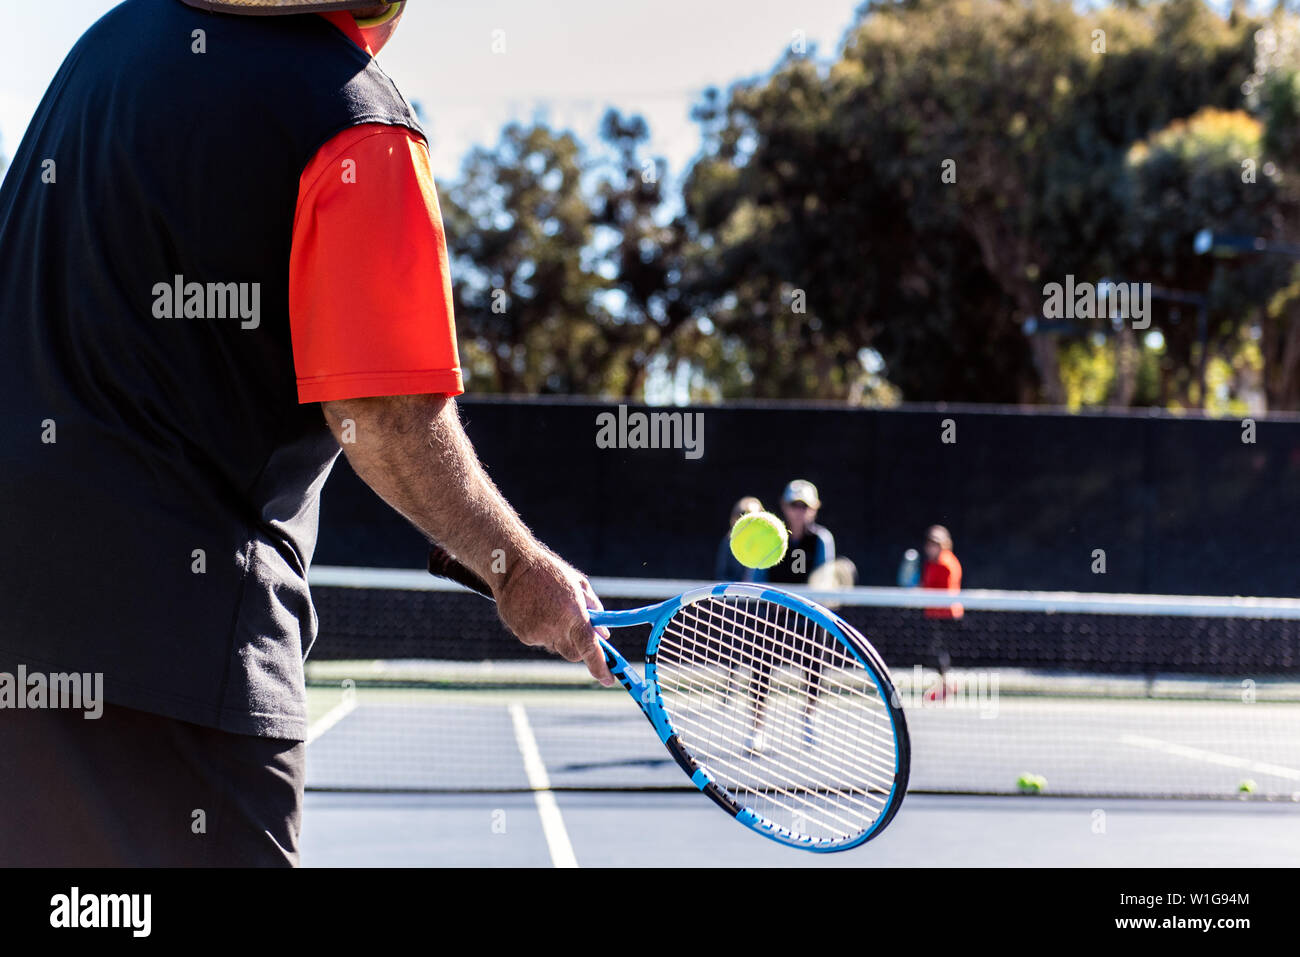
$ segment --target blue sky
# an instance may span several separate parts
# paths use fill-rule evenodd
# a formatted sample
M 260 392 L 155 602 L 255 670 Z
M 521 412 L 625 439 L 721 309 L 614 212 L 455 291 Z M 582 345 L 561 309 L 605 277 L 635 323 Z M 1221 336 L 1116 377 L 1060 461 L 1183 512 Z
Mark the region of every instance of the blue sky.
M 410 0 L 403 24 L 378 59 L 410 99 L 419 100 L 429 121 L 435 172 L 442 181 L 455 176 L 462 156 L 474 144 L 491 144 L 504 122 L 542 117 L 591 141 L 601 112 L 610 105 L 646 116 L 652 130 L 651 152 L 667 157 L 673 174 L 680 174 L 698 147 L 697 129 L 689 120 L 689 107 L 702 89 L 767 71 L 800 30 L 824 57 L 836 50 L 857 6 L 856 0 L 805 0 L 797 6 L 772 0 L 657 0 L 653 3 L 552 0 L 544 4 L 522 0 Z M 0 58 L 0 152 L 11 158 L 46 86 L 75 40 L 116 0 L 4 0 L 8 31 L 6 56 Z M 491 47 L 495 30 L 504 31 L 505 53 L 493 53 Z

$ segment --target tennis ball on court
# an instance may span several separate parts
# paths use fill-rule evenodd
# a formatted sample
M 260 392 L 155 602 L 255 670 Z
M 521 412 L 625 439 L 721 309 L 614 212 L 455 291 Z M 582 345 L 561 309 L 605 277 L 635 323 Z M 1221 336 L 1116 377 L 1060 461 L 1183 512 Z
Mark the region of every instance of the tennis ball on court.
M 1253 793 L 1257 787 L 1256 782 L 1252 779 L 1243 779 L 1238 786 L 1238 791 L 1244 793 Z
M 739 519 L 733 527 L 730 536 L 730 547 L 733 555 L 744 567 L 757 569 L 768 568 L 778 563 L 784 556 L 788 540 L 788 534 L 784 523 L 776 516 L 768 512 L 754 512 L 746 515 Z

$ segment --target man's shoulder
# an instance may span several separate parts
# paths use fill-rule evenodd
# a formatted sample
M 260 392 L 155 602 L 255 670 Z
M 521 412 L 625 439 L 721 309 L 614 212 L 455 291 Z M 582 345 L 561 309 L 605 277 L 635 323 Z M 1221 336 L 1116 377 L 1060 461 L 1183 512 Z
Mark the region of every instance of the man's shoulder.
M 831 532 L 824 526 L 817 523 L 811 523 L 808 527 L 808 533 L 820 539 L 824 542 L 833 542 L 834 538 Z

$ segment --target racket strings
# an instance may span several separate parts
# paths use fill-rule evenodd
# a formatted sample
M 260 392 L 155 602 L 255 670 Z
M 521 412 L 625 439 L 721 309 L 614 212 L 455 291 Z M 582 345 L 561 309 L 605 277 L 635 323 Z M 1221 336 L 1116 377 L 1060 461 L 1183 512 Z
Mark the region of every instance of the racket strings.
M 887 705 L 869 671 L 836 635 L 792 608 L 762 599 L 713 596 L 681 608 L 663 630 L 656 655 L 656 671 L 665 709 L 685 748 L 736 801 L 774 824 L 814 840 L 833 841 L 854 838 L 872 825 L 882 811 L 895 781 L 893 728 Z
M 844 748 L 837 735 L 829 735 L 820 745 L 829 757 L 839 759 L 842 770 L 861 776 L 877 774 L 893 775 L 893 749 L 874 740 L 865 741 L 868 750 Z M 714 707 L 700 707 L 694 715 L 698 727 L 706 726 L 715 736 L 719 733 L 735 733 L 735 712 Z M 777 748 L 767 761 L 768 766 L 797 775 L 806 774 L 807 764 L 798 760 L 798 754 L 794 755 L 797 763 L 789 763 L 780 758 L 789 749 Z M 697 693 L 710 693 L 711 687 L 690 677 L 679 687 Z M 845 723 L 838 711 L 832 711 L 830 731 L 839 732 Z M 867 789 L 853 788 L 851 784 L 847 791 L 868 794 Z M 786 680 L 783 686 L 790 690 L 802 690 Z M 719 758 L 720 765 L 730 765 L 726 758 Z M 841 788 L 827 788 L 830 793 L 839 793 Z M 828 728 L 824 723 L 821 731 L 826 732 Z
M 856 748 L 845 748 L 835 736 L 831 736 L 823 745 L 825 752 L 845 762 L 845 766 L 865 771 L 869 769 L 883 769 L 892 775 L 894 760 L 892 742 L 879 742 L 873 739 L 858 743 Z M 742 689 L 733 682 L 721 699 L 710 705 L 697 705 L 697 717 L 717 732 L 734 732 L 733 722 L 740 716 L 735 711 L 726 707 L 732 695 L 739 694 Z M 681 693 L 690 693 L 704 699 L 717 692 L 718 679 L 701 680 L 697 673 L 683 669 L 677 676 L 676 690 Z M 829 726 L 831 731 L 852 731 L 856 726 L 848 723 L 838 709 L 833 709 L 823 719 L 822 730 Z M 791 693 L 805 693 L 806 686 L 799 685 L 785 678 L 774 678 L 770 690 Z M 869 701 L 863 706 L 879 710 L 883 721 L 889 721 L 883 707 Z M 863 747 L 869 759 L 874 753 L 875 759 L 860 765 L 856 762 L 863 757 Z
M 723 638 L 714 639 L 710 637 L 703 645 L 699 642 L 700 633 L 712 623 L 694 613 L 685 615 L 681 611 L 677 615 L 690 625 L 678 625 L 678 616 L 671 619 L 664 632 L 671 632 L 683 642 L 683 654 L 687 645 L 697 652 L 692 662 L 706 664 L 713 660 L 731 668 L 749 668 L 770 667 L 781 663 L 770 652 L 764 652 L 761 657 L 755 657 L 745 648 L 736 648 Z M 850 692 L 869 691 L 874 695 L 874 687 L 869 675 L 856 660 L 838 650 L 839 643 L 835 642 L 834 660 L 828 662 L 844 669 L 853 669 L 859 680 L 851 684 L 835 678 L 829 679 L 834 690 Z M 796 653 L 812 661 L 812 653 L 797 648 Z
M 839 762 L 839 767 L 854 777 L 847 785 L 824 787 L 828 793 L 870 795 L 872 791 L 869 779 L 878 775 L 887 776 L 891 781 L 893 771 L 892 754 L 885 755 L 882 749 L 877 749 L 876 760 L 868 760 L 874 756 L 868 754 L 865 761 L 862 755 L 844 748 L 823 746 L 829 757 Z M 765 763 L 769 769 L 786 772 L 789 779 L 796 780 L 808 773 L 809 765 L 796 757 L 793 761 L 784 757 L 798 742 L 784 740 L 776 742 L 771 754 L 765 755 Z M 712 739 L 720 735 L 734 734 L 735 726 L 719 720 L 709 714 L 696 723 L 696 730 L 708 730 Z M 738 772 L 749 771 L 749 765 L 732 761 L 732 755 L 715 754 L 715 760 L 719 765 L 732 767 Z M 853 781 L 868 780 L 867 784 L 858 787 Z M 755 744 L 747 742 L 747 750 L 754 750 Z
M 843 665 L 857 665 L 857 660 L 837 641 L 816 641 L 805 633 L 788 625 L 792 616 L 800 625 L 815 624 L 807 617 L 786 607 L 771 602 L 755 600 L 744 601 L 756 601 L 768 609 L 780 609 L 779 618 L 763 615 L 737 602 L 729 605 L 721 615 L 716 609 L 701 608 L 699 603 L 685 606 L 679 610 L 673 621 L 680 619 L 704 625 L 717 624 L 719 620 L 726 622 L 733 622 L 739 627 L 760 634 L 769 634 L 784 638 L 797 649 L 807 654 L 815 648 L 829 659 L 836 661 Z
M 823 832 L 844 832 L 853 833 L 861 829 L 851 826 L 860 822 L 833 812 L 835 808 L 844 808 L 851 816 L 861 811 L 861 803 L 864 798 L 871 807 L 872 815 L 884 801 L 878 796 L 870 798 L 868 790 L 858 787 L 836 786 L 834 782 L 848 776 L 855 770 L 861 770 L 861 765 L 841 760 L 840 777 L 830 778 L 818 788 L 817 801 L 812 802 L 820 811 L 820 815 L 809 822 L 810 808 L 807 800 L 809 787 L 805 780 L 817 771 L 806 760 L 793 764 L 768 756 L 766 760 L 769 772 L 784 772 L 787 779 L 805 779 L 804 783 L 792 787 L 786 786 L 779 780 L 766 780 L 761 787 L 769 805 L 764 809 L 764 816 L 777 819 L 795 831 L 801 832 L 817 829 Z M 714 749 L 715 772 L 724 779 L 741 777 L 748 768 L 725 753 L 719 753 Z M 717 737 L 703 732 L 717 730 L 716 726 L 704 729 L 697 722 L 698 739 Z M 770 648 L 764 648 L 767 653 L 758 658 L 768 665 L 776 664 Z M 795 799 L 796 807 L 777 799 L 777 794 Z M 892 781 L 892 764 L 885 766 L 882 773 Z M 759 697 L 770 695 L 771 690 L 769 685 L 759 689 Z M 791 628 L 778 627 L 777 631 L 792 635 Z M 777 811 L 784 811 L 789 820 L 782 822 Z M 783 608 L 779 615 L 798 617 Z M 781 735 L 787 744 L 792 735 L 786 732 Z M 735 728 L 734 722 L 727 730 L 734 738 Z M 777 744 L 777 754 L 787 749 L 781 744 Z M 749 800 L 749 804 L 762 803 Z M 798 648 L 803 653 L 807 648 Z M 808 644 L 800 640 L 799 645 Z
M 674 626 L 674 621 L 669 622 L 666 632 L 677 638 L 682 648 L 695 646 L 693 650 L 705 652 L 694 656 L 692 663 L 707 663 L 710 659 L 734 670 L 754 669 L 759 664 L 753 658 L 736 654 L 712 637 L 701 648 L 694 633 Z M 862 706 L 877 710 L 884 721 L 888 720 L 884 703 L 879 697 L 867 673 L 856 660 L 841 656 L 844 664 L 851 664 L 860 676 L 860 680 L 852 683 L 821 677 L 817 684 L 834 690 L 853 693 L 867 692 Z M 793 682 L 778 671 L 763 679 L 779 691 L 810 693 L 809 685 Z M 715 681 L 701 681 L 695 671 L 684 669 L 678 674 L 683 686 L 703 693 L 712 693 L 715 689 Z M 893 750 L 891 745 L 880 750 L 891 757 L 891 767 Z M 739 683 L 731 682 L 730 689 L 739 690 Z M 764 662 L 764 667 L 770 667 L 776 663 L 770 660 Z

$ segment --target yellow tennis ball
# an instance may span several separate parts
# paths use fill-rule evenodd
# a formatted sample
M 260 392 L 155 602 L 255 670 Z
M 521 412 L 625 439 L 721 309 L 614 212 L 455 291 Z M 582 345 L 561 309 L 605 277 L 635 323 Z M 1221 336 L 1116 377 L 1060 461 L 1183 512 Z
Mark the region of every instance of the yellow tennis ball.
M 1017 781 L 1017 787 L 1022 793 L 1031 794 L 1041 793 L 1047 786 L 1047 779 L 1040 775 L 1027 773 L 1021 775 Z
M 784 556 L 788 540 L 787 530 L 780 518 L 768 512 L 757 512 L 748 514 L 739 519 L 733 527 L 730 536 L 730 546 L 733 556 L 745 567 L 757 569 L 768 568 L 778 563 Z

